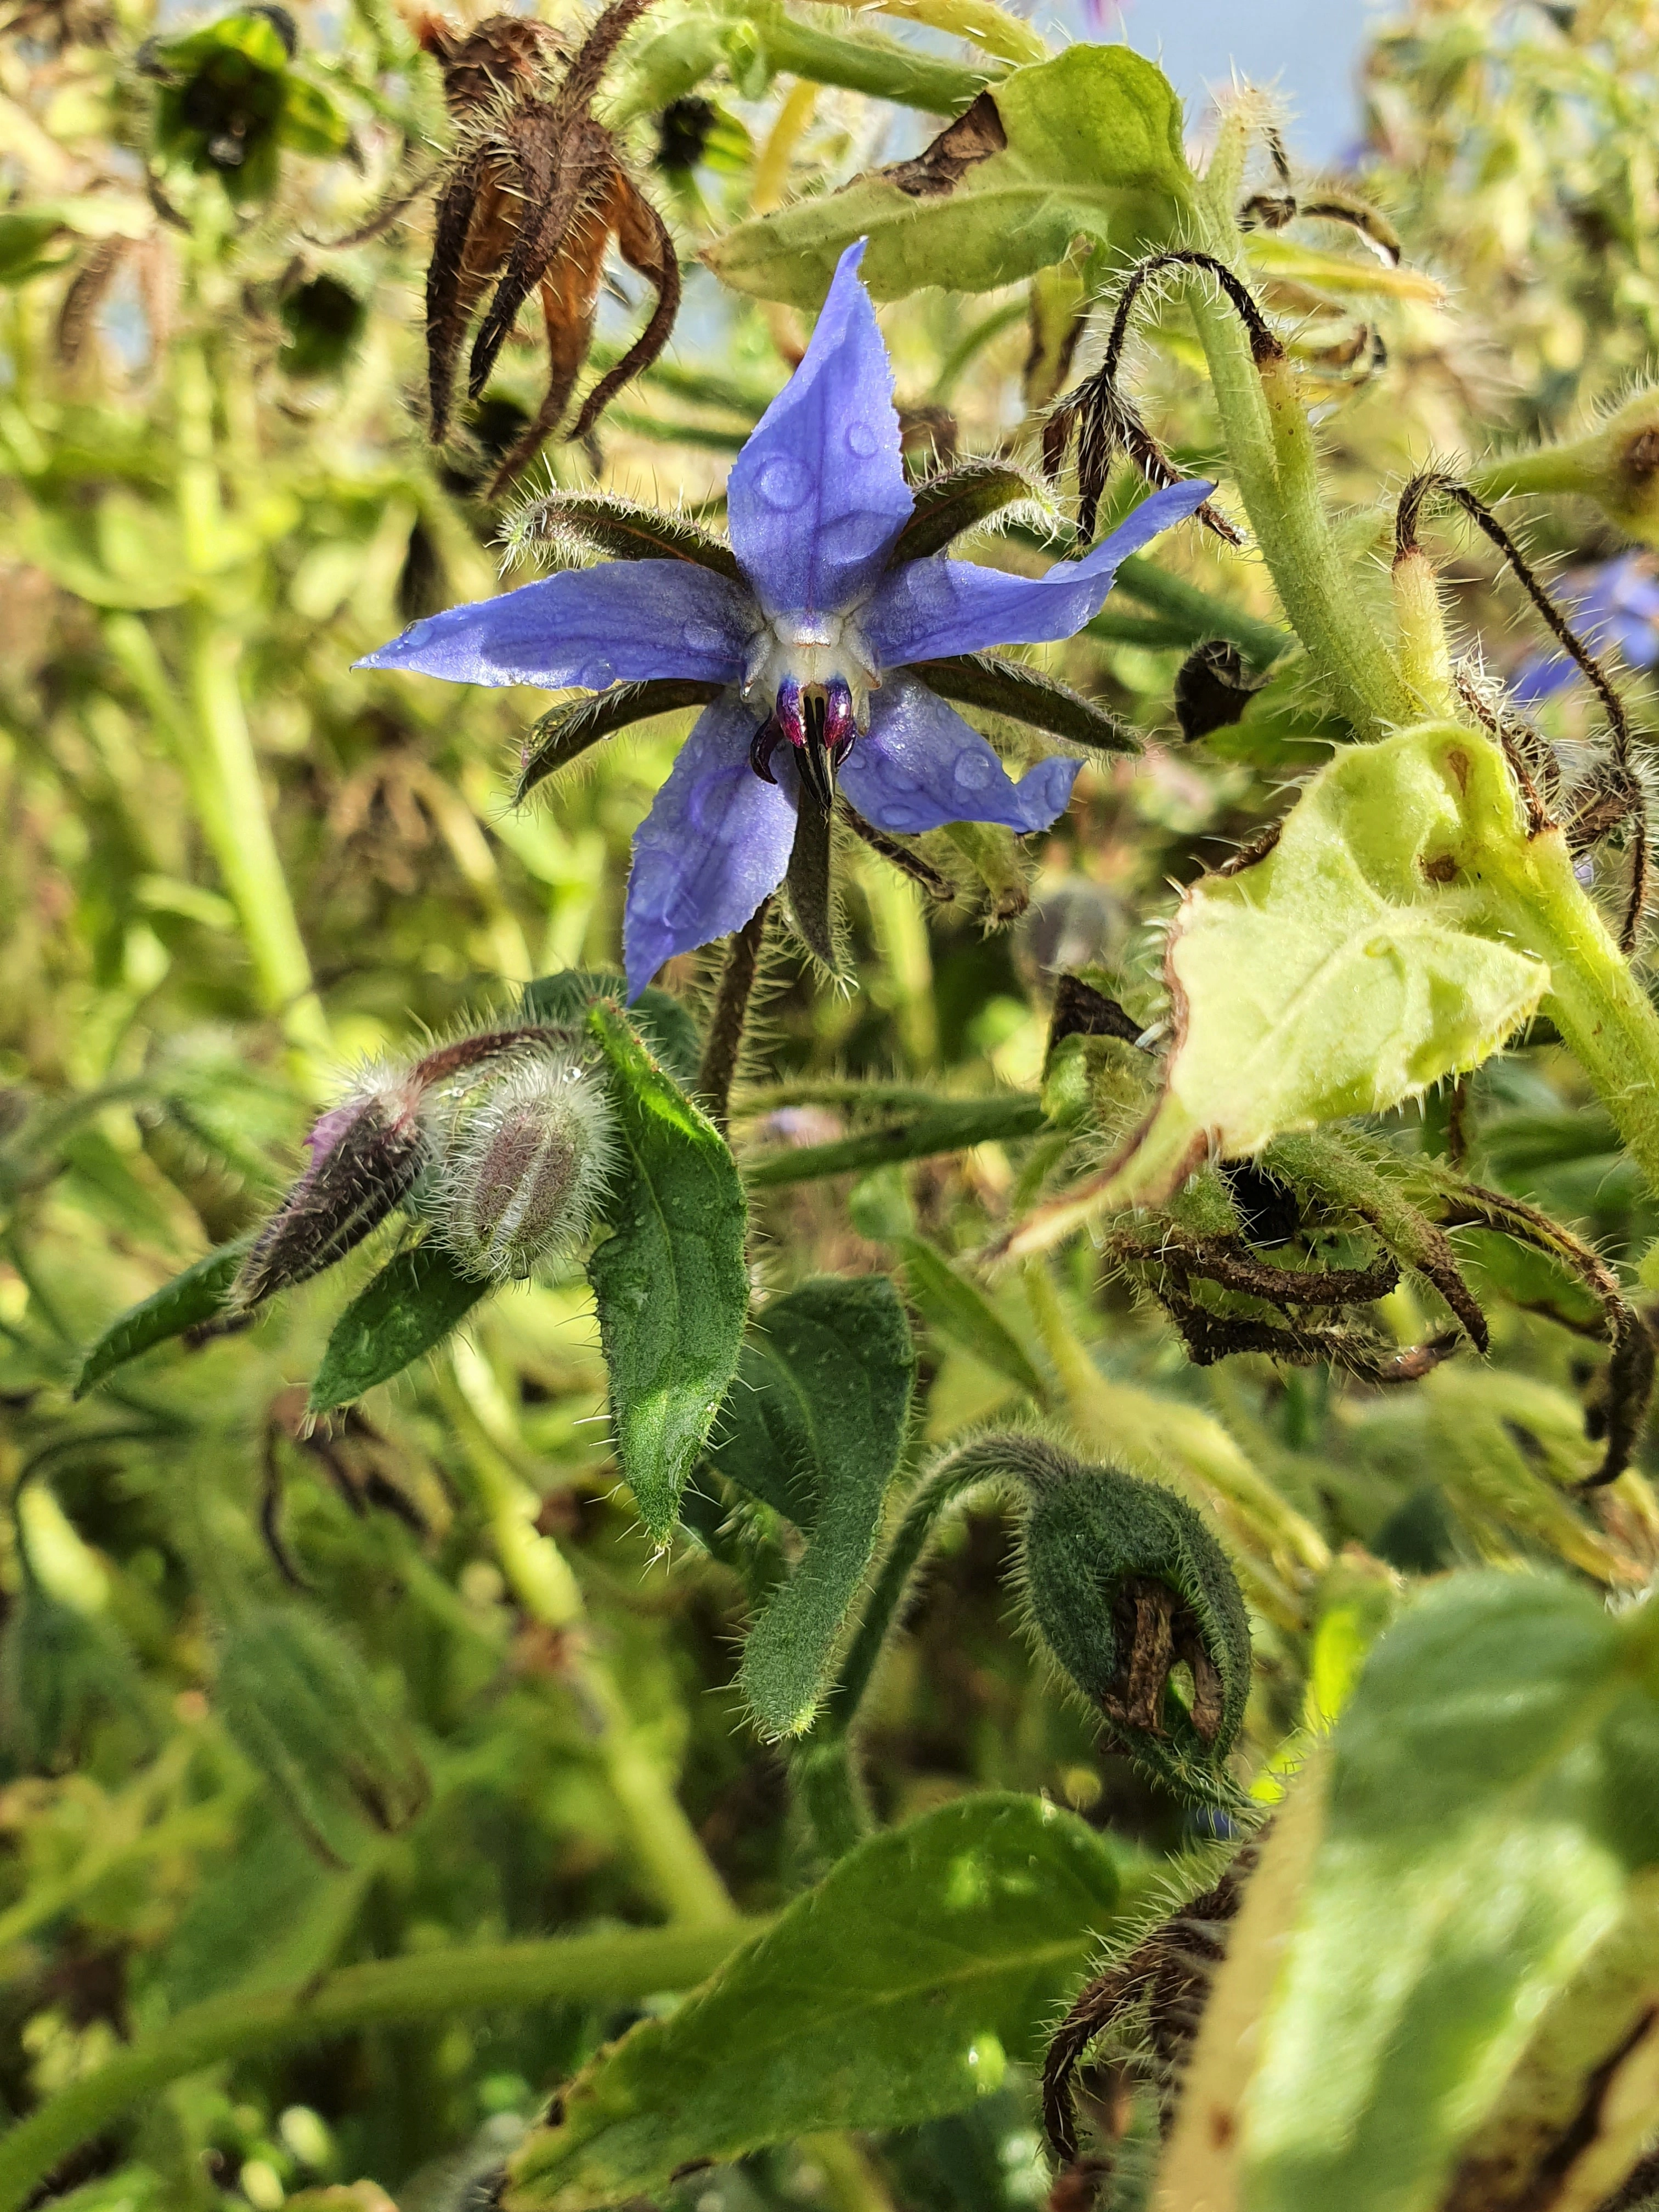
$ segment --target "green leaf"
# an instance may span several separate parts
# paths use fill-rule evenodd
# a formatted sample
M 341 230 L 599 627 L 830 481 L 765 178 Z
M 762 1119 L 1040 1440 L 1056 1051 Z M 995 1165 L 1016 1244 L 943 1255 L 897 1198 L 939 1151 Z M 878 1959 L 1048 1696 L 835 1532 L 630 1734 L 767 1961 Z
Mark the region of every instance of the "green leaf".
M 702 1058 L 702 1042 L 694 1018 L 682 1003 L 667 992 L 648 986 L 629 1009 L 629 1019 L 675 1081 L 688 1089 L 695 1083 Z M 589 1008 L 602 999 L 627 1003 L 626 978 L 608 971 L 568 970 L 533 981 L 524 988 L 523 1008 L 526 1019 L 579 1029 L 586 1023 Z
M 383 1708 L 362 1659 L 325 1620 L 308 1609 L 292 1606 L 252 1610 L 234 1621 L 224 1648 L 214 1692 L 214 1704 L 227 1732 L 268 1785 L 311 1846 L 330 1864 L 349 1864 L 362 1850 L 366 1826 L 392 1833 L 407 1826 L 428 1802 L 430 1784 L 412 1741 L 403 1724 Z
M 0 285 L 15 286 L 63 264 L 70 255 L 50 255 L 46 250 L 65 227 L 57 213 L 27 210 L 0 214 Z
M 592 2063 L 556 2105 L 559 2123 L 536 2130 L 510 2163 L 503 2212 L 580 2212 L 660 2192 L 678 2170 L 696 2161 L 731 2160 L 811 2130 L 906 2126 L 963 2108 L 1000 2085 L 1006 2064 L 1038 2061 L 1058 2007 L 1074 1988 L 1120 1899 L 1111 1848 L 1076 1818 L 1026 1796 L 965 1798 L 860 1845 L 668 2019 L 643 2022 Z
M 1628 1908 L 1632 1869 L 1651 1865 L 1659 1849 L 1659 1715 L 1652 1651 L 1656 1616 L 1651 1605 L 1617 1620 L 1581 1589 L 1529 1575 L 1458 1576 L 1431 1591 L 1377 1643 L 1337 1729 L 1328 1822 L 1277 1990 L 1262 2027 L 1261 2057 L 1247 2099 L 1242 2199 L 1260 2212 L 1428 2212 L 1440 2205 L 1459 2150 L 1494 2108 L 1546 2009 L 1583 1976 Z M 1577 2112 L 1609 2045 L 1580 2045 L 1565 2112 Z M 1494 2192 L 1458 2201 L 1521 2203 Z
M 78 1398 L 120 1366 L 155 1346 L 216 1318 L 223 1310 L 225 1298 L 254 1239 L 251 1234 L 216 1248 L 112 1323 L 86 1353 L 74 1391 Z
M 613 1233 L 595 1250 L 587 1268 L 598 1306 L 618 1462 L 648 1531 L 665 1541 L 674 1522 L 679 1497 L 737 1370 L 748 1302 L 744 1195 L 727 1146 L 704 1115 L 665 1074 L 613 1002 L 592 1006 L 586 1021 L 605 1058 L 626 1164 L 606 1212 Z
M 1271 849 L 1232 872 L 1206 875 L 1186 894 L 1170 932 L 1165 966 L 1175 1003 L 1175 1047 L 1165 1066 L 1164 1097 L 1128 1149 L 1097 1177 L 1038 1209 L 1001 1249 L 1017 1253 L 1051 1243 L 1091 1214 L 1164 1199 L 1208 1152 L 1235 1158 L 1255 1152 L 1278 1133 L 1393 1109 L 1446 1076 L 1477 1066 L 1536 1010 L 1553 982 L 1550 965 L 1517 943 L 1516 913 L 1504 878 L 1528 866 L 1528 843 L 1500 749 L 1466 729 L 1435 726 L 1347 750 L 1306 783 Z
M 1052 514 L 1051 503 L 1042 483 L 1010 462 L 975 455 L 914 486 L 914 508 L 894 547 L 890 566 L 944 552 L 957 536 L 1012 507 L 1042 516 Z
M 717 1471 L 793 1522 L 808 1540 L 793 1575 L 772 1596 L 746 1642 L 740 1685 L 763 1735 L 773 1739 L 805 1731 L 818 1707 L 841 1629 L 873 1552 L 884 1497 L 902 1450 L 915 1368 L 909 1326 L 890 1280 L 874 1276 L 811 1281 L 764 1308 L 745 1348 L 710 1457 Z
M 933 1329 L 1040 1403 L 1046 1398 L 1045 1385 L 1023 1346 L 981 1291 L 954 1267 L 942 1253 L 921 1238 L 908 1236 L 899 1245 L 912 1302 Z
M 334 1326 L 310 1394 L 307 1410 L 314 1415 L 350 1403 L 380 1383 L 387 1382 L 444 1340 L 492 1285 L 462 1272 L 457 1261 L 439 1244 L 423 1241 L 399 1249 L 345 1309 Z
M 1129 252 L 1172 237 L 1193 187 L 1182 150 L 1181 103 L 1159 70 L 1123 46 L 1077 45 L 1049 62 L 1016 70 L 987 91 L 919 157 L 859 179 L 839 191 L 802 199 L 778 214 L 744 223 L 705 250 L 704 259 L 735 289 L 808 307 L 820 304 L 841 252 L 857 238 L 870 240 L 860 273 L 875 298 L 895 299 L 946 277 L 955 289 L 981 292 L 1019 280 L 1065 258 L 1079 235 Z

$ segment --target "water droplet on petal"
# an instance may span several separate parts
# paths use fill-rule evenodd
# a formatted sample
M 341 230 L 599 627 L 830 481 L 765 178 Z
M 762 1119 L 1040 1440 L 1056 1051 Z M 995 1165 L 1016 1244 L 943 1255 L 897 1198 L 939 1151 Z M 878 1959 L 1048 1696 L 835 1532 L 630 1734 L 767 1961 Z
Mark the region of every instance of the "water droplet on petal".
M 761 500 L 777 511 L 785 511 L 800 505 L 811 487 L 811 472 L 803 461 L 788 456 L 776 455 L 765 461 L 758 474 L 756 489 Z
M 866 459 L 872 457 L 879 449 L 880 441 L 878 432 L 869 423 L 860 421 L 849 425 L 846 434 L 846 443 L 854 456 Z
M 817 533 L 819 549 L 835 560 L 854 561 L 869 556 L 878 550 L 890 526 L 886 519 L 862 509 L 835 518 Z
M 729 641 L 723 632 L 711 624 L 691 621 L 685 625 L 683 633 L 683 642 L 689 651 L 702 653 L 718 653 L 729 649 Z
M 603 657 L 598 657 L 586 664 L 582 668 L 577 679 L 580 686 L 595 690 L 602 690 L 609 687 L 617 678 L 613 663 Z
M 923 804 L 903 801 L 890 801 L 885 808 L 885 827 L 901 832 L 920 833 L 933 826 L 933 811 Z
M 963 750 L 957 757 L 953 765 L 952 780 L 958 788 L 973 792 L 981 791 L 996 781 L 996 765 L 990 757 L 976 750 Z

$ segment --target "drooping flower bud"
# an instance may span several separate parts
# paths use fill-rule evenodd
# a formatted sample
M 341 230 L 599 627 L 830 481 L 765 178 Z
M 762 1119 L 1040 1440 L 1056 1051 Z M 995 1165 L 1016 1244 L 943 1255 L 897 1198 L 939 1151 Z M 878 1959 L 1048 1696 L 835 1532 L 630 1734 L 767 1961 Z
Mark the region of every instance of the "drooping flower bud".
M 1167 1489 L 1106 1466 L 1084 1465 L 1048 1447 L 1026 1449 L 1021 1468 L 1032 1499 L 1023 1536 L 1023 1577 L 1032 1621 L 1054 1660 L 1106 1719 L 1125 1749 L 1186 1793 L 1220 1784 L 1223 1763 L 1241 1728 L 1251 1674 L 1248 1616 L 1236 1577 L 1218 1541 L 1194 1510 Z
M 611 1109 L 599 1079 L 569 1053 L 544 1048 L 516 1059 L 467 1103 L 446 1146 L 434 1196 L 449 1247 L 467 1273 L 496 1280 L 524 1279 L 543 1263 L 574 1249 L 585 1240 L 608 1182 L 616 1146 Z
M 385 1065 L 367 1070 L 347 1098 L 319 1118 L 307 1139 L 310 1164 L 259 1235 L 233 1285 L 232 1304 L 245 1310 L 323 1271 L 368 1236 L 410 1192 L 429 1157 L 420 1109 L 427 1087 L 419 1070 Z

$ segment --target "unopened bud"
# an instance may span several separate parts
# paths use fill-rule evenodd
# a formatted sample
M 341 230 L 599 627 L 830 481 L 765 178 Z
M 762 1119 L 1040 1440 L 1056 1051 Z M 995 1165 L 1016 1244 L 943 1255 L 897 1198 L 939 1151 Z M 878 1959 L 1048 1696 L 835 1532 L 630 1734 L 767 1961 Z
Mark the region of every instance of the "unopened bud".
M 417 1071 L 385 1066 L 368 1071 L 348 1098 L 319 1117 L 307 1139 L 311 1163 L 258 1237 L 233 1286 L 232 1304 L 246 1309 L 325 1269 L 367 1237 L 407 1195 L 427 1162 L 428 1149 L 420 1110 L 426 1087 Z
M 448 1145 L 437 1177 L 436 1200 L 448 1246 L 467 1273 L 496 1280 L 523 1279 L 542 1264 L 577 1249 L 586 1237 L 610 1176 L 616 1143 L 611 1109 L 599 1079 L 568 1054 L 545 1048 L 516 1060 L 473 1097 Z
M 1050 1449 L 1028 1481 L 1032 1501 L 1023 1533 L 1024 1577 L 1032 1620 L 1049 1652 L 1134 1757 L 1184 1790 L 1214 1785 L 1242 1724 L 1250 1679 L 1250 1644 L 1247 1614 L 1236 1577 L 1219 1545 L 1196 1510 L 1166 1489 L 1105 1466 L 1083 1465 Z M 1184 1695 L 1174 1678 L 1185 1668 Z
M 1659 547 L 1659 387 L 1639 391 L 1611 413 L 1597 429 L 1579 439 L 1533 451 L 1505 454 L 1472 473 L 1469 482 L 1480 496 L 1490 501 L 1510 494 L 1571 495 L 1590 498 L 1619 529 L 1640 544 Z

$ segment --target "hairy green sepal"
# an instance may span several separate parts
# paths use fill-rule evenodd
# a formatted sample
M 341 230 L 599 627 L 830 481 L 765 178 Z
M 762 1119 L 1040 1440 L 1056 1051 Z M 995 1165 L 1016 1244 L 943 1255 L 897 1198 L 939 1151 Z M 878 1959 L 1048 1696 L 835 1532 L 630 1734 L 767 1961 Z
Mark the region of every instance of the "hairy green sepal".
M 586 1270 L 597 1302 L 618 1462 L 647 1529 L 660 1542 L 674 1525 L 679 1498 L 737 1370 L 749 1303 L 744 1246 L 747 1212 L 742 1187 L 726 1141 L 653 1058 L 614 1001 L 602 1000 L 587 1011 L 587 1030 L 603 1055 L 624 1161 L 605 1214 L 613 1232 L 596 1249 Z
M 1051 61 L 1015 70 L 987 92 L 918 159 L 864 176 L 838 191 L 802 199 L 778 214 L 744 223 L 705 250 L 704 259 L 735 289 L 807 307 L 821 303 L 842 252 L 860 237 L 869 240 L 860 274 L 874 297 L 892 300 L 947 278 L 956 290 L 983 291 L 1018 281 L 1066 258 L 1079 235 L 1127 251 L 1172 236 L 1194 189 L 1182 150 L 1181 102 L 1158 69 L 1123 46 L 1077 45 Z
M 911 672 L 938 696 L 954 703 L 976 707 L 1095 750 L 1132 754 L 1141 750 L 1141 739 L 1134 731 L 1081 695 L 1021 664 L 989 655 L 965 655 L 913 664 Z
M 514 789 L 514 805 L 519 805 L 544 780 L 564 769 L 602 739 L 653 716 L 709 702 L 720 696 L 724 687 L 718 684 L 691 678 L 660 678 L 616 685 L 603 692 L 569 702 L 551 709 L 533 725 L 523 741 L 520 775 Z
M 747 1639 L 739 1680 L 762 1734 L 772 1739 L 803 1733 L 818 1709 L 837 1639 L 874 1548 L 883 1501 L 902 1446 L 915 1364 L 908 1324 L 890 1280 L 873 1276 L 811 1281 L 763 1309 L 746 1347 L 709 1456 L 718 1472 L 792 1521 L 808 1540 L 797 1566 L 770 1599 Z
M 1072 1992 L 1121 1901 L 1111 1847 L 1074 1817 L 1029 1796 L 997 1796 L 963 1799 L 861 1844 L 668 2018 L 643 2021 L 593 2061 L 556 2103 L 557 2124 L 537 2128 L 513 2159 L 501 2201 L 505 2212 L 580 2212 L 661 2192 L 681 2167 L 732 2159 L 811 2130 L 907 2126 L 963 2108 L 1001 2085 L 1006 2065 L 1037 2062 L 1059 2004 Z
M 1247 1615 L 1236 1576 L 1217 1540 L 1195 1510 L 1168 1489 L 1105 1466 L 1083 1465 L 1053 1449 L 1025 1455 L 1021 1471 L 1031 1497 L 1022 1538 L 1022 1575 L 1031 1619 L 1051 1654 L 1135 1759 L 1188 1796 L 1228 1796 L 1222 1768 L 1241 1729 L 1250 1684 L 1251 1648 Z M 1184 1662 L 1193 1687 L 1184 1699 L 1171 1680 L 1171 1667 Z

